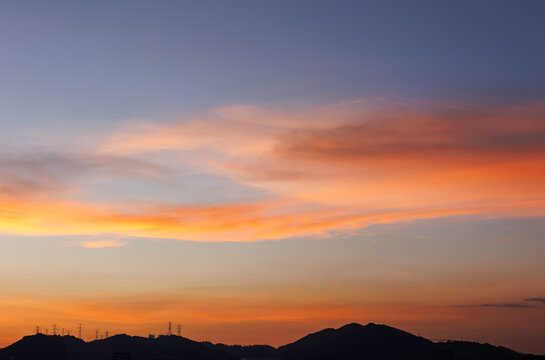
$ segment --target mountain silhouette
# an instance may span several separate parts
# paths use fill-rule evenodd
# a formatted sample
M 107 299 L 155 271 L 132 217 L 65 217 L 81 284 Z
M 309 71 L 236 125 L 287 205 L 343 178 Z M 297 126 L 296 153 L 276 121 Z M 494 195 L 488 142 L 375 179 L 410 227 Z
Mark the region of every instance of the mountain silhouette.
M 530 355 L 522 354 L 506 348 L 472 342 L 454 341 L 435 343 L 429 340 L 392 327 L 370 323 L 364 326 L 354 323 L 335 329 L 325 329 L 308 335 L 292 343 L 276 348 L 266 345 L 236 345 L 214 344 L 207 342 L 198 342 L 179 336 L 160 336 L 156 338 L 148 338 L 124 335 L 117 335 L 101 340 L 86 342 L 72 336 L 47 335 L 39 334 L 25 337 L 9 346 L 0 350 L 0 360 L 164 360 L 233 360 L 237 359 L 306 360 L 450 360 L 545 360 L 545 356 Z
M 27 359 L 56 360 L 65 359 L 69 356 L 71 352 L 76 351 L 83 348 L 86 344 L 83 340 L 70 336 L 50 336 L 42 334 L 27 336 L 5 348 L 0 351 L 0 360 L 15 359 Z
M 506 348 L 470 342 L 454 341 L 435 343 L 429 340 L 389 326 L 370 323 L 364 326 L 353 322 L 338 329 L 329 328 L 308 335 L 294 342 L 275 349 L 269 346 L 230 346 L 219 344 L 214 346 L 242 359 L 306 360 L 339 360 L 343 359 L 382 360 L 525 360 L 545 360 L 545 356 L 541 356 L 521 354 Z
M 114 358 L 136 360 L 178 360 L 194 359 L 205 360 L 238 360 L 240 357 L 233 356 L 224 351 L 178 336 L 160 336 L 156 338 L 148 338 L 124 335 L 117 335 L 101 340 L 85 342 L 72 336 L 65 336 L 36 334 L 38 335 L 27 336 L 12 345 L 0 350 L 0 360 L 110 360 Z
M 206 344 L 220 350 L 224 351 L 229 354 L 237 357 L 243 359 L 278 359 L 278 353 L 277 349 L 271 346 L 267 345 L 236 345 L 214 344 L 207 342 Z
M 353 358 L 362 359 L 366 358 L 373 359 L 413 359 L 423 358 L 431 352 L 432 342 L 424 338 L 384 325 L 369 324 L 365 326 L 353 323 L 344 326 L 338 329 L 327 329 L 308 335 L 293 343 L 279 347 L 278 352 L 280 357 L 287 360 L 304 359 L 349 359 Z

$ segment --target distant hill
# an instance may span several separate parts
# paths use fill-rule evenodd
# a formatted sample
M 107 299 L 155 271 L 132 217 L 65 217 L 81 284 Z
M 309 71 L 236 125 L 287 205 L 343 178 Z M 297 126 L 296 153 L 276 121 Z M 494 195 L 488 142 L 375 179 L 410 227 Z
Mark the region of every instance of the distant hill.
M 0 351 L 0 360 L 111 360 L 117 352 L 118 358 L 123 359 L 123 354 L 130 354 L 130 360 L 184 360 L 188 359 L 211 360 L 236 360 L 240 359 L 223 351 L 215 349 L 205 344 L 177 336 L 162 336 L 153 339 L 123 335 L 117 335 L 101 340 L 85 342 L 72 336 L 58 336 L 38 334 L 26 337 Z
M 278 359 L 278 354 L 277 349 L 271 346 L 267 345 L 233 345 L 217 344 L 207 343 L 208 345 L 242 359 Z
M 86 344 L 83 340 L 70 336 L 49 336 L 41 334 L 27 336 L 5 348 L 0 351 L 0 360 L 6 360 L 12 358 L 17 359 L 28 359 L 55 360 L 66 359 L 70 353 L 82 349 Z
M 433 344 L 430 340 L 384 325 L 369 324 L 365 326 L 358 324 L 350 324 L 337 329 L 327 329 L 308 335 L 293 343 L 278 348 L 279 357 L 286 360 L 313 359 L 411 359 L 429 358 Z
M 545 356 L 526 355 L 501 347 L 470 342 L 451 342 L 435 343 L 429 340 L 389 326 L 373 324 L 363 325 L 352 323 L 337 329 L 325 329 L 308 335 L 290 344 L 282 346 L 277 349 L 267 346 L 258 347 L 254 346 L 229 346 L 221 344 L 214 345 L 219 349 L 223 350 L 235 356 L 245 359 L 303 360 L 339 360 L 343 359 L 382 360 L 523 360 L 545 360 Z
M 25 337 L 0 351 L 0 360 L 148 360 L 225 360 L 248 359 L 296 360 L 478 360 L 545 360 L 545 356 L 525 355 L 506 348 L 484 344 L 458 341 L 435 343 L 429 340 L 389 326 L 373 324 L 363 325 L 352 323 L 337 329 L 326 329 L 308 335 L 292 343 L 276 348 L 265 345 L 253 345 L 249 346 L 216 344 L 205 342 L 197 342 L 178 336 L 161 336 L 157 338 L 148 338 L 118 335 L 101 340 L 86 342 L 72 336 L 45 335 L 39 334 Z

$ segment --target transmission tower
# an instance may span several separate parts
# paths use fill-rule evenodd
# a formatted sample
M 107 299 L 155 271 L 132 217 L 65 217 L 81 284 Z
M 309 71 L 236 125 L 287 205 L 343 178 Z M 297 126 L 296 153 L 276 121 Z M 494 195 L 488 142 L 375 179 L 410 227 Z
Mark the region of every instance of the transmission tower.
M 108 338 L 109 337 L 109 333 L 107 330 L 105 333 L 105 338 Z
M 57 335 L 58 326 L 55 324 L 54 323 L 52 327 L 53 335 Z
M 40 328 L 41 327 L 37 326 L 35 328 L 35 333 L 38 334 L 40 333 Z
M 82 324 L 78 324 L 78 338 L 80 338 L 81 340 L 82 336 Z
M 170 335 L 168 336 L 172 335 L 172 322 L 169 322 L 168 325 L 168 331 L 167 335 Z
M 180 336 L 181 336 L 181 324 L 178 324 L 177 329 L 177 335 Z
M 98 340 L 99 338 L 99 329 L 96 329 L 95 334 L 95 339 Z

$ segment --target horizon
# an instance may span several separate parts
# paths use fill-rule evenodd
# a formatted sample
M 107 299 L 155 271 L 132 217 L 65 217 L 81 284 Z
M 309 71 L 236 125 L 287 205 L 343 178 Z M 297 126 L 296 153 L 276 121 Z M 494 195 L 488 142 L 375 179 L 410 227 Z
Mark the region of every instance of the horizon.
M 544 2 L 528 0 L 396 1 L 194 1 L 69 2 L 68 0 L 0 3 L 0 273 L 0 348 L 41 326 L 86 324 L 86 328 L 147 334 L 171 321 L 182 324 L 186 337 L 225 343 L 285 343 L 316 330 L 354 322 L 387 324 L 427 338 L 462 339 L 504 346 L 523 353 L 545 354 L 545 83 Z
M 481 343 L 467 339 L 430 339 L 419 334 L 414 334 L 398 328 L 392 327 L 386 324 L 378 324 L 370 322 L 365 325 L 353 322 L 354 323 L 347 323 L 337 328 L 324 328 L 311 332 L 284 344 L 274 345 L 265 343 L 231 344 L 226 344 L 219 342 L 215 343 L 209 340 L 191 339 L 181 334 L 181 332 L 170 329 L 171 324 L 168 324 L 165 333 L 162 329 L 157 333 L 150 333 L 146 335 L 123 333 L 125 332 L 111 334 L 107 331 L 105 332 L 97 332 L 101 329 L 96 329 L 95 338 L 86 340 L 83 331 L 81 336 L 67 332 L 62 327 L 62 335 L 57 328 L 57 333 L 49 333 L 47 328 L 45 333 L 41 331 L 43 329 L 36 329 L 35 333 L 25 335 L 16 341 L 31 337 L 39 336 L 54 337 L 67 337 L 81 340 L 86 343 L 90 343 L 96 341 L 102 341 L 114 337 L 123 336 L 140 338 L 150 340 L 155 340 L 164 337 L 175 337 L 203 343 L 209 343 L 217 345 L 238 346 L 268 346 L 277 349 L 285 345 L 294 343 L 308 336 L 320 333 L 327 330 L 339 330 L 350 326 L 367 327 L 371 326 L 376 327 L 386 327 L 395 330 L 400 330 L 413 336 L 420 337 L 435 343 L 465 342 L 470 343 L 488 344 L 487 342 Z M 490 344 L 497 347 L 504 347 L 500 344 Z M 533 355 L 543 355 L 541 354 L 530 354 Z M 6 347 L 0 347 L 1 350 Z

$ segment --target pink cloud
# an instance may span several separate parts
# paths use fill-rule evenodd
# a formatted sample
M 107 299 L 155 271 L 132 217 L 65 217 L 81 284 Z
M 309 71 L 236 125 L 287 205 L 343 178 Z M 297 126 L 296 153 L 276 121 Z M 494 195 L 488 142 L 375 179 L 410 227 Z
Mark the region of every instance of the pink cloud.
M 267 198 L 253 201 L 221 203 L 209 198 L 211 205 L 185 204 L 146 199 L 107 203 L 68 199 L 62 189 L 73 184 L 60 181 L 63 170 L 58 177 L 42 165 L 16 165 L 48 175 L 32 184 L 16 179 L 29 179 L 7 163 L 0 164 L 0 171 L 12 176 L 13 182 L 5 181 L 0 207 L 0 224 L 4 231 L 25 234 L 93 234 L 110 233 L 122 235 L 175 238 L 199 241 L 250 241 L 313 235 L 325 235 L 334 230 L 353 229 L 377 223 L 406 221 L 461 214 L 488 216 L 514 216 L 543 215 L 545 211 L 545 125 L 542 120 L 545 113 L 545 103 L 538 102 L 510 108 L 486 109 L 437 104 L 420 110 L 418 106 L 366 100 L 312 108 L 281 110 L 272 107 L 234 106 L 217 109 L 201 115 L 166 124 L 138 123 L 110 136 L 84 161 L 67 163 L 78 169 L 100 168 L 124 176 L 136 171 L 161 178 L 166 168 L 176 172 L 189 166 L 197 172 L 224 177 L 235 183 L 263 190 Z M 30 188 L 55 189 L 58 183 L 59 190 L 34 194 Z M 66 161 L 52 163 L 65 169 Z M 11 197 L 13 190 L 24 196 Z M 105 242 L 90 245 L 118 245 Z

